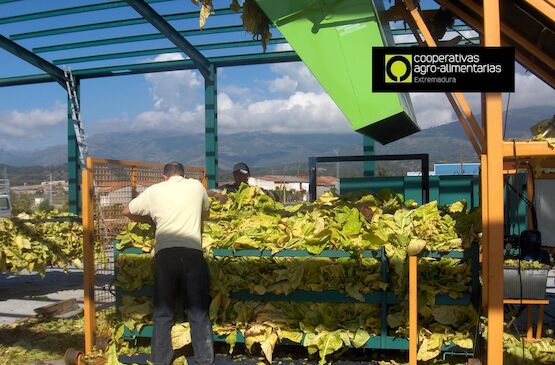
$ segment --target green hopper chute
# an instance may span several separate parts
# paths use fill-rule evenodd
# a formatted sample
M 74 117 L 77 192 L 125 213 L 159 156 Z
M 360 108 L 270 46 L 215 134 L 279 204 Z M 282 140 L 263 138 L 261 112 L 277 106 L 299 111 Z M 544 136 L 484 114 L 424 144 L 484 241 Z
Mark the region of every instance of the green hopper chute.
M 373 138 L 383 144 L 394 141 L 418 131 L 411 103 L 407 94 L 393 93 L 372 93 L 372 47 L 379 46 L 392 45 L 392 38 L 384 32 L 387 27 L 380 27 L 379 13 L 371 0 L 257 0 L 258 3 L 345 115 L 352 125 L 353 130 Z M 389 37 L 389 42 L 383 41 Z

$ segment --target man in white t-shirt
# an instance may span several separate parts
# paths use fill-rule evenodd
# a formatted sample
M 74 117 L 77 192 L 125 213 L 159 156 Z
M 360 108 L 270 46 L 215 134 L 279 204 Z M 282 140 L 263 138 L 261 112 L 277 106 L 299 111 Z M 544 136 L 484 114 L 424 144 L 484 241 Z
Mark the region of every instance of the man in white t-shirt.
M 163 174 L 165 181 L 148 188 L 129 203 L 128 207 L 124 208 L 123 214 L 134 221 L 147 222 L 152 221 L 156 227 L 154 302 L 153 312 L 152 361 L 154 365 L 170 365 L 174 355 L 172 347 L 171 330 L 174 323 L 174 316 L 177 300 L 181 295 L 185 300 L 186 311 L 191 328 L 191 335 L 196 364 L 214 364 L 214 355 L 212 333 L 212 326 L 209 316 L 209 273 L 207 264 L 204 258 L 201 239 L 202 223 L 209 215 L 209 200 L 204 186 L 197 180 L 184 178 L 184 166 L 174 161 L 165 165 Z

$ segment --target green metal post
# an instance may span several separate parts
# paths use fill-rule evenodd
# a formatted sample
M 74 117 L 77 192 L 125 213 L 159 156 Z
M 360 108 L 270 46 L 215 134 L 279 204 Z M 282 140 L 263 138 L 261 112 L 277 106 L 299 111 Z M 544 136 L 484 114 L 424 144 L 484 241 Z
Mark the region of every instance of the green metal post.
M 371 156 L 375 155 L 374 145 L 375 143 L 374 139 L 371 138 L 367 136 L 363 136 L 363 155 L 367 156 Z M 365 161 L 364 164 L 364 171 L 363 176 L 366 177 L 371 177 L 375 176 L 375 162 L 373 161 Z
M 69 212 L 80 215 L 81 211 L 81 169 L 79 157 L 79 149 L 73 124 L 72 113 L 72 107 L 70 99 L 68 95 L 67 110 L 67 156 L 68 160 L 67 164 L 68 178 L 68 198 Z M 79 101 L 80 93 L 80 80 L 75 78 L 76 93 Z
M 214 64 L 210 64 L 208 74 L 205 78 L 205 152 L 206 160 L 205 164 L 206 168 L 206 175 L 208 183 L 208 189 L 217 188 L 218 156 L 217 111 L 217 70 Z

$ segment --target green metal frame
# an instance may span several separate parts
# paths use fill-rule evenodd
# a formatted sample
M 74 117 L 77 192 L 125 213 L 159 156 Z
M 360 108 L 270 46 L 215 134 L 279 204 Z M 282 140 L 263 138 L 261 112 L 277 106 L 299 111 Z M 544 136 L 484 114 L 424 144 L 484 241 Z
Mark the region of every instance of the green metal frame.
M 141 17 L 139 18 L 135 18 L 120 20 L 103 22 L 91 23 L 83 25 L 58 28 L 49 29 L 45 30 L 28 32 L 14 34 L 10 36 L 10 39 L 17 40 L 41 37 L 53 35 L 72 33 L 94 30 L 113 28 L 134 25 L 146 24 L 148 21 Z M 171 14 L 161 16 L 167 21 L 190 19 L 198 18 L 199 14 L 196 10 L 195 12 L 191 12 Z M 217 9 L 211 16 L 235 14 L 237 13 L 229 9 Z
M 159 30 L 162 35 L 173 43 L 192 60 L 195 66 L 205 78 L 210 78 L 209 61 L 194 47 L 172 26 L 160 15 L 151 7 L 142 0 L 125 0 L 129 6 L 136 10 L 141 15 L 146 19 L 156 28 Z
M 18 22 L 40 19 L 65 15 L 95 11 L 110 9 L 127 6 L 126 1 L 110 1 L 96 4 L 79 6 L 39 12 L 10 17 L 0 18 L 0 24 L 4 24 Z M 156 3 L 172 1 L 173 0 L 145 0 L 149 3 Z M 3 3 L 19 1 L 17 0 L 13 0 L 11 1 L 5 1 Z
M 64 71 L 39 56 L 7 38 L 1 35 L 0 36 L 0 47 L 36 67 L 42 70 L 48 74 L 57 82 L 66 89 Z
M 371 138 L 367 136 L 363 136 L 363 155 L 367 156 L 371 156 L 375 155 L 375 141 Z M 373 177 L 375 174 L 375 161 L 365 161 L 363 166 L 363 177 Z
M 370 349 L 407 350 L 410 346 L 407 338 L 392 336 L 388 335 L 387 317 L 390 305 L 401 303 L 403 299 L 397 297 L 391 289 L 383 292 L 378 291 L 368 295 L 364 295 L 364 303 L 371 304 L 379 304 L 381 309 L 380 320 L 381 325 L 380 334 L 369 339 L 365 347 Z M 471 285 L 471 294 L 455 299 L 443 294 L 437 294 L 435 303 L 446 305 L 466 305 L 472 303 L 476 309 L 480 304 L 479 295 L 480 291 L 479 272 L 479 246 L 475 243 L 471 248 L 464 251 L 451 251 L 447 252 L 429 251 L 422 252 L 419 256 L 439 259 L 446 258 L 464 259 L 470 261 L 472 278 Z M 313 291 L 297 290 L 287 295 L 278 295 L 270 293 L 259 295 L 244 290 L 229 294 L 231 298 L 236 300 L 321 302 L 334 303 L 362 303 L 351 297 L 333 290 L 321 291 Z M 283 250 L 273 254 L 269 250 L 241 249 L 237 250 L 227 249 L 213 249 L 212 254 L 216 257 L 311 257 L 344 258 L 352 257 L 353 253 L 341 250 L 326 250 L 317 256 L 305 250 Z M 380 260 L 382 282 L 389 283 L 389 266 L 384 247 L 378 251 L 366 250 L 361 253 L 362 257 L 373 257 Z M 152 337 L 152 325 L 145 325 L 139 330 L 131 330 L 125 326 L 123 337 L 128 340 L 133 341 L 140 337 L 147 338 Z M 116 306 L 120 303 L 123 295 L 140 296 L 152 296 L 152 286 L 146 286 L 130 292 L 116 287 Z M 116 259 L 121 254 L 145 254 L 140 248 L 129 248 L 121 250 L 114 249 L 114 255 Z M 442 351 L 450 351 L 455 354 L 470 356 L 471 352 L 452 345 L 442 347 Z M 225 342 L 225 336 L 214 334 L 214 341 Z M 237 342 L 244 343 L 245 339 L 239 331 L 237 337 Z M 289 344 L 298 345 L 292 342 L 283 342 Z
M 214 64 L 210 64 L 209 69 L 209 73 L 205 78 L 205 150 L 206 172 L 205 172 L 209 189 L 213 189 L 217 187 L 218 159 L 218 150 L 217 115 L 217 70 Z
M 67 102 L 67 161 L 68 189 L 68 204 L 70 212 L 79 215 L 82 207 L 81 200 L 81 169 L 80 154 L 74 127 L 71 103 L 69 96 L 68 95 Z M 77 99 L 80 104 L 80 79 L 75 77 L 75 82 Z
M 141 16 L 100 22 L 86 23 L 64 27 L 55 27 L 11 34 L 9 38 L 0 35 L 0 46 L 42 70 L 45 74 L 28 75 L 0 78 L 0 87 L 41 83 L 56 81 L 65 87 L 63 72 L 58 66 L 89 62 L 96 62 L 177 52 L 182 51 L 191 58 L 185 60 L 117 65 L 104 64 L 98 67 L 77 69 L 73 70 L 73 75 L 80 80 L 95 78 L 168 71 L 198 69 L 206 79 L 205 88 L 205 103 L 208 107 L 206 113 L 206 167 L 209 174 L 208 185 L 214 188 L 217 184 L 217 145 L 216 80 L 217 68 L 222 67 L 301 61 L 295 52 L 265 52 L 249 53 L 249 47 L 256 46 L 259 42 L 245 38 L 245 32 L 237 17 L 234 24 L 224 26 L 195 29 L 176 30 L 169 22 L 179 20 L 199 18 L 199 11 L 167 14 L 160 14 L 148 4 L 165 3 L 173 0 L 126 0 L 124 1 L 106 1 L 93 4 L 61 8 L 0 18 L 0 25 L 44 19 L 55 17 L 83 14 L 119 8 L 130 7 L 136 10 Z M 65 34 L 73 34 L 96 30 L 122 28 L 149 23 L 153 24 L 160 32 L 80 41 L 61 44 L 40 44 L 29 50 L 14 42 L 17 40 L 36 39 Z M 101 50 L 77 57 L 60 55 L 60 51 L 95 49 L 103 46 L 119 44 L 125 45 L 160 39 L 168 39 L 177 47 L 171 47 L 131 50 L 123 52 L 106 53 Z M 74 175 L 79 173 L 79 166 L 72 160 L 76 142 L 74 134 L 68 123 L 68 174 L 70 195 L 78 194 L 78 179 Z M 235 39 L 224 42 L 195 44 L 188 41 L 185 37 L 224 33 Z M 228 49 L 234 53 L 213 57 L 204 56 L 200 51 L 221 50 Z M 215 9 L 211 17 L 228 16 L 239 13 L 227 8 Z M 70 198 L 70 210 L 79 213 L 79 197 Z M 286 43 L 285 39 L 276 34 L 268 43 L 273 45 Z M 392 35 L 410 34 L 410 29 L 392 29 Z M 56 59 L 48 60 L 37 55 L 56 52 Z M 365 164 L 365 176 L 372 176 L 374 168 L 370 164 Z M 455 25 L 454 31 L 462 31 L 472 29 L 465 25 Z M 371 142 L 365 141 L 365 153 L 371 153 L 373 148 Z M 0 5 L 18 2 L 25 0 L 0 0 Z M 238 48 L 242 50 L 240 54 L 236 54 Z M 273 27 L 272 32 L 278 33 Z
M 177 47 L 165 47 L 167 48 L 162 48 L 134 51 L 112 53 L 89 56 L 58 59 L 53 60 L 53 64 L 57 65 L 60 64 L 71 64 L 104 60 L 137 57 L 142 56 L 157 55 L 171 53 L 175 53 L 181 50 Z M 195 46 L 196 49 L 201 50 L 209 50 L 231 48 L 236 48 L 260 46 L 260 41 L 254 40 L 248 41 L 224 42 L 200 44 Z M 271 45 L 278 44 L 283 44 L 288 43 L 284 38 L 270 39 L 267 43 Z

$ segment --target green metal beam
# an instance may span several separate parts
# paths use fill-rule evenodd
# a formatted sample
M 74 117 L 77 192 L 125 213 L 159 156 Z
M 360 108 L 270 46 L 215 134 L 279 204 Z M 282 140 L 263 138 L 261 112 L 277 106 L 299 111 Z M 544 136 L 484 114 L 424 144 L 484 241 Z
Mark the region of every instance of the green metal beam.
M 19 58 L 44 71 L 53 77 L 62 87 L 66 88 L 64 72 L 61 69 L 16 43 L 1 35 L 0 36 L 0 48 L 2 48 Z
M 74 76 L 83 79 L 147 73 L 195 69 L 192 60 L 181 60 L 161 62 L 142 63 L 92 68 L 72 71 Z M 271 52 L 228 56 L 210 57 L 207 59 L 217 67 L 227 67 L 249 65 L 300 61 L 299 55 L 292 51 L 286 51 L 284 52 Z M 30 75 L 4 78 L 0 78 L 0 87 L 9 86 L 42 83 L 54 81 L 51 75 L 39 74 L 37 75 Z
M 169 47 L 165 48 L 161 48 L 135 51 L 112 53 L 81 57 L 58 59 L 53 60 L 53 64 L 58 65 L 62 65 L 96 61 L 144 56 L 155 55 L 180 52 L 180 49 L 176 47 Z M 195 48 L 199 50 L 210 50 L 217 49 L 236 48 L 254 46 L 260 46 L 260 40 L 251 40 L 249 41 L 226 42 L 195 45 Z M 283 38 L 275 38 L 277 39 L 272 39 L 267 42 L 269 44 L 283 44 L 288 42 Z
M 79 13 L 110 9 L 127 6 L 126 1 L 111 1 L 102 3 L 57 9 L 25 14 L 15 16 L 0 18 L 0 24 L 12 23 L 44 18 L 60 16 Z M 152 3 L 167 2 L 173 0 L 146 0 L 147 2 Z
M 375 155 L 375 141 L 371 138 L 367 136 L 363 136 L 363 155 L 367 156 L 371 156 Z M 375 161 L 365 161 L 363 169 L 363 176 L 366 177 L 375 176 Z
M 462 25 L 456 25 L 448 29 L 447 32 L 456 31 L 460 32 L 464 31 L 475 30 L 469 26 L 465 24 L 460 24 Z M 400 28 L 396 29 L 392 29 L 391 31 L 392 35 L 406 35 L 413 34 L 411 30 L 408 28 Z
M 163 39 L 164 35 L 156 33 L 110 38 L 95 40 L 45 46 L 32 48 L 34 53 L 42 53 L 65 50 L 72 49 L 76 49 L 99 46 L 143 41 Z M 221 33 L 244 32 L 244 29 L 242 25 L 238 25 L 234 26 L 226 26 L 201 29 L 185 30 L 180 31 L 181 36 L 191 36 L 212 34 Z M 403 29 L 393 30 L 393 35 L 411 34 Z M 470 30 L 472 29 L 464 25 L 464 30 Z
M 72 43 L 62 44 L 40 47 L 33 48 L 33 52 L 37 53 L 41 53 L 64 50 L 84 48 L 105 45 L 117 44 L 143 41 L 161 39 L 165 38 L 164 34 L 156 33 L 149 34 L 140 35 L 109 38 L 97 40 L 76 42 Z M 205 35 L 210 34 L 235 32 L 244 31 L 243 26 L 226 26 L 222 27 L 218 27 L 180 31 L 179 33 L 183 36 Z
M 71 101 L 68 95 L 67 102 L 67 163 L 68 185 L 68 206 L 70 212 L 79 215 L 81 214 L 81 196 L 80 192 L 81 180 L 81 167 L 79 155 L 79 147 L 77 141 L 73 120 Z M 80 83 L 79 78 L 75 78 L 76 92 L 78 101 L 80 97 Z
M 209 69 L 210 73 L 205 78 L 205 158 L 206 176 L 209 190 L 217 187 L 218 177 L 218 143 L 217 120 L 217 69 L 212 63 Z
M 115 76 L 120 75 L 141 74 L 145 73 L 193 69 L 194 67 L 190 60 L 179 60 L 173 61 L 132 64 L 116 66 L 110 66 L 76 70 L 73 73 L 83 79 Z M 285 52 L 271 52 L 252 54 L 247 54 L 228 56 L 210 57 L 207 59 L 217 67 L 226 67 L 248 65 L 301 61 L 294 51 L 287 51 Z M 36 74 L 30 75 L 0 78 L 0 87 L 44 83 L 55 81 L 49 74 Z M 476 38 L 470 40 L 475 44 L 480 41 Z M 416 45 L 416 43 L 407 43 L 402 46 L 407 46 Z
M 93 23 L 67 27 L 47 29 L 43 30 L 21 33 L 11 35 L 9 39 L 16 40 L 34 38 L 55 35 L 87 31 L 94 30 L 144 24 L 149 22 L 142 17 L 140 18 L 136 18 L 103 22 Z M 164 15 L 163 18 L 167 21 L 171 21 L 187 19 L 199 19 L 199 11 L 192 12 L 180 13 Z M 234 14 L 238 14 L 237 12 L 230 9 L 218 9 L 210 16 L 218 16 Z
M 131 7 L 146 19 L 168 39 L 191 59 L 197 68 L 205 78 L 210 76 L 209 61 L 169 23 L 159 14 L 143 0 L 125 0 Z

